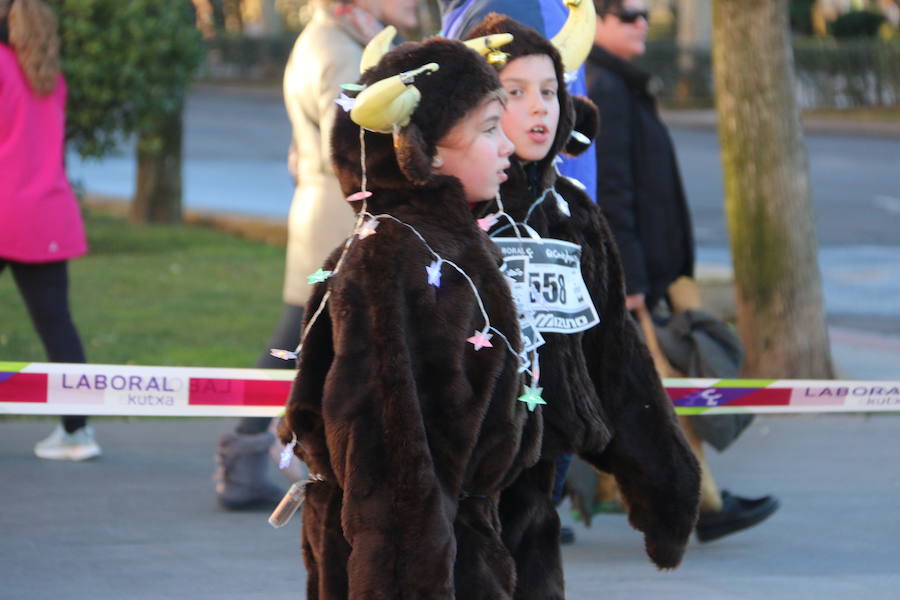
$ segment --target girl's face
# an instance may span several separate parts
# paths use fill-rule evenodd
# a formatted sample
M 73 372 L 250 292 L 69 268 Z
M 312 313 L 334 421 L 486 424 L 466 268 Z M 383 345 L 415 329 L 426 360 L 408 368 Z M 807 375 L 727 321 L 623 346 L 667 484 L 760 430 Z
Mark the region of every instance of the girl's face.
M 504 133 L 500 123 L 503 107 L 497 98 L 491 96 L 454 126 L 437 144 L 437 151 L 433 165 L 436 172 L 458 178 L 463 186 L 467 202 L 474 203 L 490 199 L 496 196 L 500 186 L 507 178 L 505 171 L 510 165 L 509 157 L 514 151 L 513 145 Z
M 542 54 L 521 56 L 509 62 L 500 74 L 500 79 L 508 98 L 506 110 L 502 117 L 503 130 L 515 146 L 515 153 L 522 161 L 529 162 L 543 159 L 549 152 L 555 138 L 559 119 L 558 81 L 552 60 L 549 56 Z

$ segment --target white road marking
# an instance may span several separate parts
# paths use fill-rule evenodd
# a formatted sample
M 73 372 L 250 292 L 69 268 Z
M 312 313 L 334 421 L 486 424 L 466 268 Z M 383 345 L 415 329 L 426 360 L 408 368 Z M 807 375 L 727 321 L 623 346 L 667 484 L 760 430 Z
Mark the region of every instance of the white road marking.
M 872 199 L 875 206 L 884 210 L 889 213 L 900 214 L 900 198 L 886 195 L 877 195 Z

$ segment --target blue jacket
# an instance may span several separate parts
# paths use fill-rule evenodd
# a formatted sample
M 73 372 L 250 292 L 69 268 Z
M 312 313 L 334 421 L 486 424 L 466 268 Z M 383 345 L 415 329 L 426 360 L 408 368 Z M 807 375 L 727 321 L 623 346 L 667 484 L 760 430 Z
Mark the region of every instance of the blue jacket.
M 568 15 L 568 11 L 560 0 L 439 0 L 443 17 L 441 35 L 451 38 L 461 38 L 488 14 L 494 12 L 504 14 L 550 38 L 561 29 Z M 577 179 L 585 185 L 587 194 L 596 202 L 596 167 L 595 150 L 593 146 L 577 158 L 564 157 L 560 170 L 561 174 Z M 569 85 L 569 90 L 572 94 L 586 96 L 587 92 L 584 75 L 584 67 L 579 70 L 577 79 Z

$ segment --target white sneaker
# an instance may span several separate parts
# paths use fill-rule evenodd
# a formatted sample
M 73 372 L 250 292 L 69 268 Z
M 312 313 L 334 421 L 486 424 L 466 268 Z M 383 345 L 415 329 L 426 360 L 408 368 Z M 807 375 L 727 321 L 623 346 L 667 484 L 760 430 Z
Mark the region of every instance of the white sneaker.
M 34 448 L 35 455 L 42 459 L 81 461 L 96 457 L 101 454 L 101 449 L 95 440 L 92 428 L 88 426 L 79 429 L 72 433 L 67 433 L 61 424 L 57 426 L 50 435 L 36 444 Z

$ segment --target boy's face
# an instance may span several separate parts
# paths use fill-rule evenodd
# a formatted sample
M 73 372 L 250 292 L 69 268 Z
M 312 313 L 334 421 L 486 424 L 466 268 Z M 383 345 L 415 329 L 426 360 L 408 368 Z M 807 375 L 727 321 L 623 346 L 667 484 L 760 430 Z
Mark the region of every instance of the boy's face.
M 460 180 L 464 189 L 467 202 L 474 203 L 492 198 L 498 193 L 500 185 L 508 178 L 504 171 L 510 166 L 509 157 L 514 150 L 513 145 L 504 133 L 500 123 L 503 107 L 498 99 L 492 97 L 485 101 L 454 126 L 437 144 L 437 153 L 435 157 L 434 168 L 440 174 L 454 176 Z
M 559 118 L 558 82 L 553 63 L 550 57 L 544 54 L 521 56 L 509 62 L 500 74 L 500 80 L 508 97 L 507 106 L 502 118 L 502 127 L 515 146 L 515 154 L 522 160 L 526 162 L 541 160 L 548 154 L 555 139 Z

